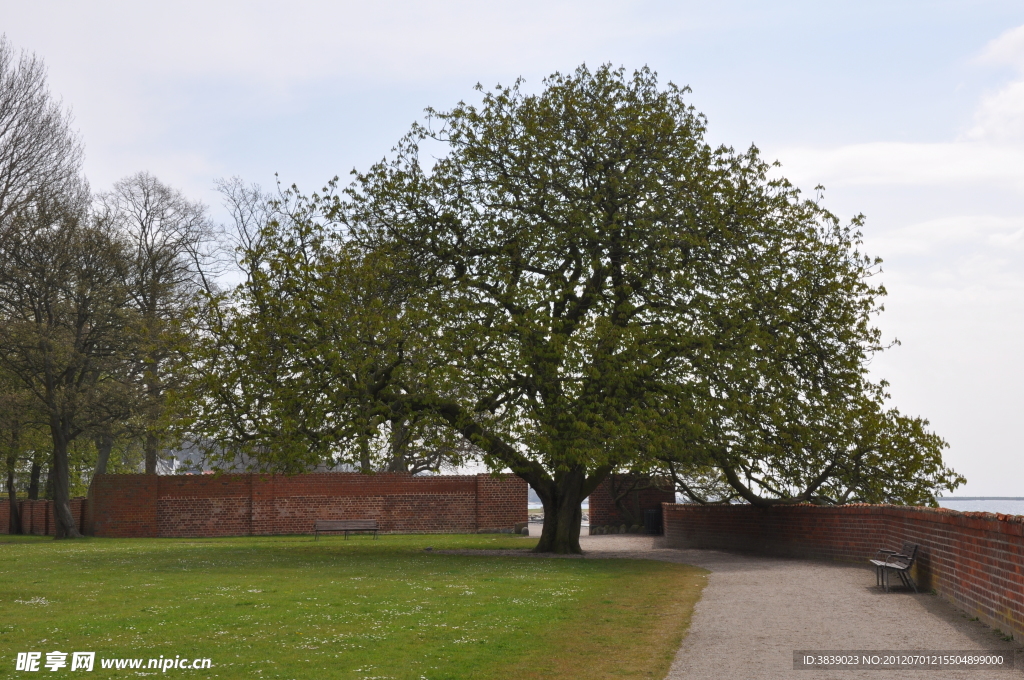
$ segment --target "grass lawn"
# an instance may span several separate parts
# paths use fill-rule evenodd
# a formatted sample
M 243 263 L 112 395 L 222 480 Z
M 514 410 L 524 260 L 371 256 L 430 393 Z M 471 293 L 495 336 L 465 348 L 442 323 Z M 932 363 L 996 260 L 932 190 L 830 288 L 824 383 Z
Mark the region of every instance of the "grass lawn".
M 536 539 L 506 535 L 386 536 L 375 541 L 369 536 L 321 538 L 317 543 L 307 536 L 215 539 L 91 539 L 56 542 L 45 538 L 0 536 L 0 677 L 29 677 L 14 670 L 17 652 L 51 652 L 96 651 L 95 677 L 152 675 L 233 678 L 510 678 L 663 678 L 706 581 L 704 569 L 651 561 L 554 559 L 436 554 L 422 550 L 477 548 L 523 549 L 534 546 Z M 163 673 L 145 668 L 149 657 L 211 658 L 212 669 L 171 669 Z M 142 670 L 101 669 L 101 658 L 144 658 Z M 70 674 L 71 655 L 67 666 L 54 674 L 40 666 L 47 678 Z

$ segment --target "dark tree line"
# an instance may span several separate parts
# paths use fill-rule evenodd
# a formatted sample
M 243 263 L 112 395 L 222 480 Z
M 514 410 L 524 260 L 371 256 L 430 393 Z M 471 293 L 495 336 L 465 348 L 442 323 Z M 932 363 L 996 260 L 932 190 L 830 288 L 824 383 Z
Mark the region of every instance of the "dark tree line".
M 166 396 L 175 379 L 167 372 L 179 322 L 197 303 L 211 260 L 212 227 L 204 208 L 144 172 L 124 179 L 109 192 L 93 196 L 81 172 L 82 147 L 67 112 L 49 94 L 42 62 L 33 55 L 16 54 L 6 39 L 0 39 L 0 400 L 3 406 L 0 424 L 9 498 L 15 501 L 19 476 L 30 497 L 40 495 L 40 477 L 45 474 L 45 494 L 53 499 L 58 538 L 78 536 L 68 504 L 75 470 L 81 478 L 84 458 L 93 472 L 105 472 L 113 449 L 130 454 L 140 442 L 147 472 L 155 474 L 158 452 L 168 445 Z

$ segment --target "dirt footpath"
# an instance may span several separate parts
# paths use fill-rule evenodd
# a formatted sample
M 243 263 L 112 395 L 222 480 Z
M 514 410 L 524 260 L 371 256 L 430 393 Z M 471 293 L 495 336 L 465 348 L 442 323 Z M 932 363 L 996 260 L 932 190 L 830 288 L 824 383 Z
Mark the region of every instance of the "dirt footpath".
M 629 557 L 693 564 L 710 570 L 709 582 L 695 610 L 691 628 L 674 661 L 667 680 L 747 680 L 795 678 L 803 680 L 835 679 L 839 680 L 909 678 L 984 680 L 1024 678 L 1024 656 L 1018 643 L 1006 641 L 981 623 L 973 622 L 936 595 L 897 592 L 885 593 L 875 586 L 874 570 L 853 565 L 736 555 L 713 551 L 660 549 L 652 537 L 628 536 L 597 536 L 580 538 L 586 558 Z M 1016 655 L 1016 670 L 794 670 L 793 650 L 999 650 Z

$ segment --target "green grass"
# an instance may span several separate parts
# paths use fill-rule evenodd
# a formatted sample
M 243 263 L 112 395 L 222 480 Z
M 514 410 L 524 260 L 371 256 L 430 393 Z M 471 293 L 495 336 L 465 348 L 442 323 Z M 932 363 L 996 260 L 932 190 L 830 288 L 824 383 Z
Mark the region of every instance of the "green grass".
M 102 670 L 99 658 L 209 657 L 212 670 L 167 670 L 167 677 L 272 678 L 659 678 L 665 675 L 705 581 L 703 569 L 650 561 L 557 559 L 431 554 L 422 549 L 484 548 L 522 549 L 534 546 L 535 539 L 503 535 L 387 536 L 375 541 L 370 537 L 330 538 L 288 537 L 213 539 L 92 539 L 57 542 L 41 538 L 0 536 L 0 676 L 25 676 L 14 671 L 17 651 L 97 652 L 95 677 L 144 675 L 155 671 Z M 56 673 L 41 669 L 48 678 L 69 673 L 68 667 Z

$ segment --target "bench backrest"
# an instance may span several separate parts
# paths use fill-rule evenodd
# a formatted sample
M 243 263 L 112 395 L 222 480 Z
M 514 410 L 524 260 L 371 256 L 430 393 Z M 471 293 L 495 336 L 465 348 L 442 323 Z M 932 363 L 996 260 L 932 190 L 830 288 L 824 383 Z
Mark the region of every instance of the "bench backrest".
M 919 545 L 908 542 L 903 542 L 900 550 L 901 554 L 906 555 L 908 559 L 900 559 L 900 562 L 905 564 L 907 568 L 913 565 Z
M 361 530 L 373 530 L 378 528 L 377 520 L 373 519 L 359 519 L 355 520 L 315 520 L 315 530 L 328 531 Z

